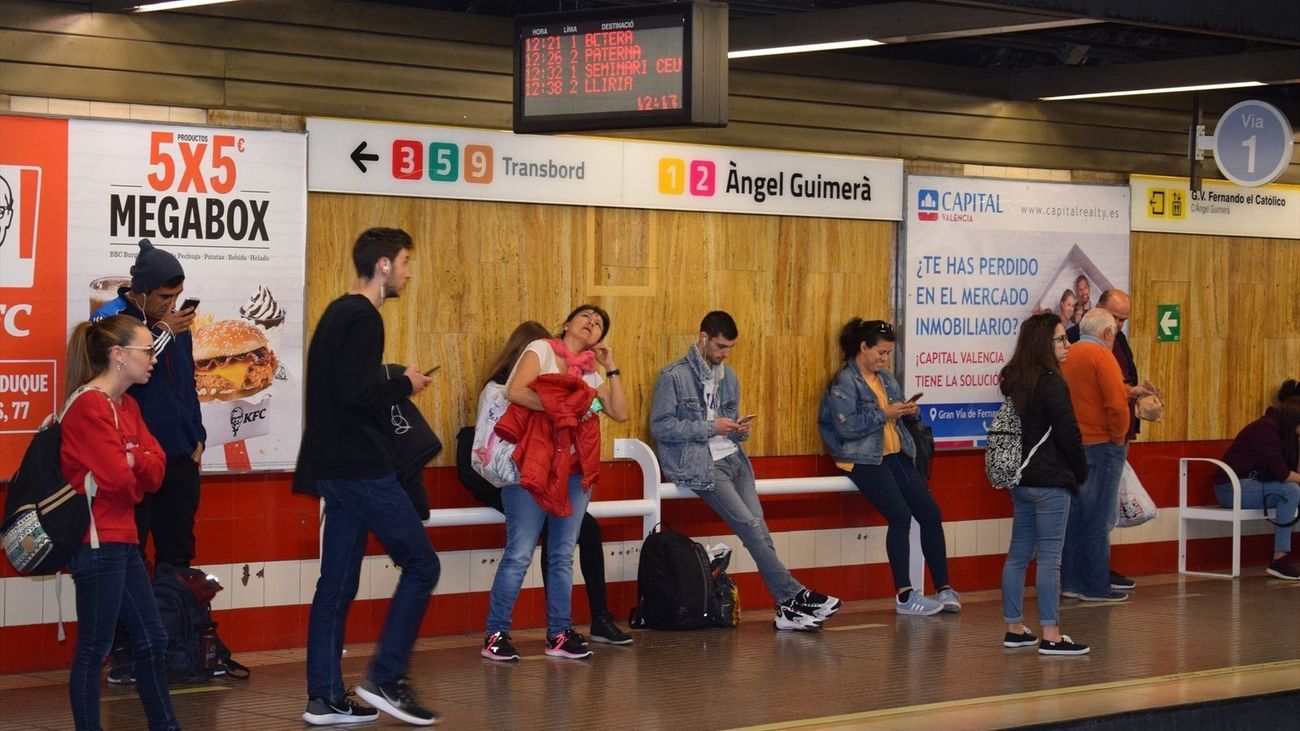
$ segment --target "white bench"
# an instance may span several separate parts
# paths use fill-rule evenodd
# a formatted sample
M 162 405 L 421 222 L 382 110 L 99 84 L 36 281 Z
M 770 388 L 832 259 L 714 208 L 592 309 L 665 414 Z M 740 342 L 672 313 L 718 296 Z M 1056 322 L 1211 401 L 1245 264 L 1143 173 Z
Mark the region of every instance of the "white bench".
M 1217 459 L 1194 457 L 1180 458 L 1178 555 L 1178 569 L 1180 574 L 1207 576 L 1219 578 L 1234 578 L 1240 575 L 1240 565 L 1242 522 L 1250 520 L 1265 520 L 1265 512 L 1260 509 L 1241 509 L 1241 484 L 1235 472 L 1225 463 Z M 1232 522 L 1232 574 L 1188 571 L 1186 567 L 1187 537 L 1187 524 L 1189 520 Z M 1188 506 L 1188 467 L 1191 462 L 1205 462 L 1215 465 L 1227 474 L 1234 493 L 1233 507 L 1227 508 L 1218 505 Z

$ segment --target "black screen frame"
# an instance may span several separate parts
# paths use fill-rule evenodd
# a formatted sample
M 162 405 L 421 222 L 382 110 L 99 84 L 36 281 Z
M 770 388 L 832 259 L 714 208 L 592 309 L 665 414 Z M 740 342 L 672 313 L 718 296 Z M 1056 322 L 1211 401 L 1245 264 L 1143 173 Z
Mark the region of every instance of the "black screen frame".
M 525 15 L 514 18 L 513 43 L 513 132 L 523 134 L 543 134 L 586 131 L 692 126 L 694 117 L 694 83 L 695 43 L 693 2 L 675 3 Z M 665 110 L 598 112 L 526 117 L 524 113 L 524 30 L 538 26 L 568 22 L 615 21 L 663 16 L 680 16 L 682 32 L 682 103 L 679 109 Z

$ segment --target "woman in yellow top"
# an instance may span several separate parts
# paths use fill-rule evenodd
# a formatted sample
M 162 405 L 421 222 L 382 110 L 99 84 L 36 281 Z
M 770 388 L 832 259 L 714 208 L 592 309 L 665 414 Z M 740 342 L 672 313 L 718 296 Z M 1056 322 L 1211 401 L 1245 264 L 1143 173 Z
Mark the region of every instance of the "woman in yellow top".
M 839 468 L 844 471 L 861 493 L 887 520 L 886 550 L 897 592 L 896 611 L 901 614 L 929 616 L 943 611 L 960 612 L 960 596 L 949 584 L 946 549 L 940 510 L 925 481 L 914 465 L 916 447 L 908 430 L 899 424 L 899 419 L 919 419 L 916 401 L 904 399 L 899 383 L 888 370 L 896 338 L 892 325 L 883 321 L 854 318 L 843 327 L 839 340 L 846 363 L 833 377 L 822 399 L 818 421 L 820 432 Z M 909 576 L 910 549 L 909 532 L 913 517 L 920 526 L 922 552 L 938 592 L 933 598 L 924 596 L 920 587 L 912 587 Z

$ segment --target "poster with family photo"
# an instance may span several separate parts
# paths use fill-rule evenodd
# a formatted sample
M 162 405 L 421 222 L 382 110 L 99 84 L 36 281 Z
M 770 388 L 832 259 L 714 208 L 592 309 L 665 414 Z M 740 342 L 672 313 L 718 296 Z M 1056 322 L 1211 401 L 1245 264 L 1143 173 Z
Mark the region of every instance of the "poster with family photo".
M 982 445 L 990 420 L 1001 404 L 998 375 L 1013 351 L 1022 320 L 1045 309 L 1060 314 L 1068 329 L 1108 287 L 1127 288 L 1129 277 L 1129 190 L 1123 187 L 1021 182 L 972 178 L 910 177 L 908 183 L 908 211 L 905 217 L 904 323 L 900 357 L 895 359 L 907 393 L 922 393 L 921 415 L 933 428 L 937 445 L 951 449 Z

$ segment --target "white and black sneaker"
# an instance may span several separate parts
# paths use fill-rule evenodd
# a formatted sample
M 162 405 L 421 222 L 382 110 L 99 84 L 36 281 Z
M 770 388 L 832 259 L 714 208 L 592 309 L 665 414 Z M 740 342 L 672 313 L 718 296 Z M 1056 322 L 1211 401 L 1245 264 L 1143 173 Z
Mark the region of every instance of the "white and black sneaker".
M 836 613 L 843 605 L 842 601 L 835 597 L 822 594 L 813 590 L 805 588 L 796 594 L 790 605 L 806 614 L 811 615 L 821 620 L 827 619 Z
M 356 704 L 352 699 L 353 693 L 346 693 L 343 697 L 335 701 L 331 701 L 321 697 L 312 697 L 309 701 L 305 711 L 302 715 L 302 720 L 311 725 L 328 725 L 371 722 L 377 720 L 378 714 L 376 709 Z
M 801 610 L 793 601 L 778 606 L 774 618 L 774 627 L 778 630 L 801 631 L 817 631 L 821 629 L 821 620 L 815 616 Z
M 1017 648 L 1030 647 L 1038 644 L 1039 638 L 1022 625 L 1019 633 L 1005 632 L 1004 637 L 1003 646 L 1007 648 Z
M 1067 656 L 1083 655 L 1089 653 L 1090 647 L 1086 645 L 1074 643 L 1070 637 L 1063 635 L 1059 641 L 1054 642 L 1044 639 L 1040 640 L 1038 653 L 1042 655 Z
M 423 707 L 415 696 L 407 679 L 403 678 L 390 683 L 379 684 L 367 679 L 356 687 L 356 693 L 364 700 L 383 712 L 409 724 L 425 726 L 437 723 L 441 717 L 434 710 Z

